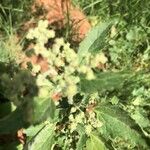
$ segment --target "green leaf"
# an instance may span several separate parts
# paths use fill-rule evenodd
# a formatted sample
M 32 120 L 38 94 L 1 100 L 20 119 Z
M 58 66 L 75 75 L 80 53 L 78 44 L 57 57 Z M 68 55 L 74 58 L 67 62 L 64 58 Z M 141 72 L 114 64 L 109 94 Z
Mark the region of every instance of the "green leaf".
M 45 120 L 50 117 L 52 119 L 54 119 L 55 115 L 55 112 L 56 108 L 54 102 L 49 98 L 41 98 L 35 97 L 33 103 L 33 109 L 32 107 L 33 111 L 33 123 L 38 123 Z
M 103 105 L 101 104 L 100 106 L 96 108 L 96 111 L 99 118 L 103 123 L 103 125 L 100 129 L 101 134 L 103 135 L 106 140 L 109 140 L 109 138 L 114 139 L 117 137 L 121 138 L 126 142 L 128 142 L 133 146 L 139 147 L 139 149 L 144 149 L 148 148 L 147 144 L 145 140 L 142 135 L 142 133 L 140 130 L 139 126 L 135 124 L 135 122 L 130 118 L 126 112 L 121 109 L 120 110 L 117 106 L 107 105 Z
M 28 136 L 26 137 L 32 137 L 36 135 L 45 125 L 45 123 L 41 123 L 41 124 L 35 126 L 31 126 L 26 129 L 24 129 L 24 133 Z
M 139 126 L 143 128 L 150 127 L 150 120 L 149 120 L 147 115 L 144 109 L 142 108 L 135 108 L 134 112 L 132 112 L 131 116 L 135 121 L 135 122 L 139 124 Z
M 17 130 L 21 128 L 25 125 L 25 120 L 24 122 L 22 115 L 23 117 L 22 110 L 21 108 L 18 108 L 9 115 L 2 119 L 0 119 L 0 134 L 8 134 L 13 132 L 13 133 L 17 131 Z
M 33 113 L 34 117 L 34 120 L 33 118 L 34 122 L 38 122 L 44 120 L 42 119 L 46 117 L 45 116 L 49 114 L 46 113 L 50 106 L 50 99 L 48 98 L 40 98 L 36 97 L 35 99 L 34 97 L 34 108 L 33 106 L 34 112 L 33 111 L 34 115 Z
M 109 22 L 102 23 L 98 25 L 92 29 L 91 30 L 87 35 L 87 37 L 81 42 L 79 47 L 78 54 L 80 59 L 85 56 L 86 56 L 87 53 L 90 52 L 94 53 L 98 51 L 102 48 L 103 48 L 105 39 L 108 32 L 109 32 L 111 25 L 112 27 L 112 22 L 109 21 Z
M 76 131 L 77 131 L 79 135 L 79 139 L 76 145 L 76 149 L 78 150 L 82 150 L 83 148 L 86 144 L 87 139 L 87 135 L 85 133 L 85 128 L 83 124 L 81 125 L 82 124 L 78 124 Z
M 103 73 L 99 73 L 96 77 L 96 79 L 92 80 L 86 80 L 85 78 L 81 78 L 81 91 L 88 93 L 92 93 L 98 91 L 102 92 L 108 90 L 112 90 L 121 88 L 126 80 L 127 79 L 130 77 L 131 77 L 132 74 L 127 72 L 128 73 L 124 72 L 101 72 Z
M 36 136 L 25 145 L 25 150 L 51 150 L 52 147 L 54 143 L 54 137 L 55 131 L 54 133 L 55 125 L 53 124 L 47 124 Z
M 91 134 L 90 137 L 89 141 L 88 139 L 86 145 L 86 150 L 106 150 L 104 143 L 102 142 L 100 138 L 93 134 Z
M 86 142 L 86 138 L 87 138 L 85 134 L 81 134 L 77 143 L 77 147 L 76 150 L 82 150 Z
M 32 123 L 38 123 L 49 118 L 53 119 L 55 114 L 55 106 L 48 97 L 48 99 L 45 99 L 35 98 L 33 102 L 29 103 L 18 108 L 7 116 L 1 119 L 0 120 L 0 134 L 5 134 L 13 132 L 15 132 L 19 129 L 23 127 L 27 122 Z
M 1 103 L 0 106 L 0 119 L 10 114 L 8 113 L 11 113 L 12 109 L 11 107 L 12 103 L 10 102 L 4 102 L 6 103 Z
M 56 107 L 55 104 L 53 100 L 50 100 L 50 116 L 53 120 L 55 116 Z

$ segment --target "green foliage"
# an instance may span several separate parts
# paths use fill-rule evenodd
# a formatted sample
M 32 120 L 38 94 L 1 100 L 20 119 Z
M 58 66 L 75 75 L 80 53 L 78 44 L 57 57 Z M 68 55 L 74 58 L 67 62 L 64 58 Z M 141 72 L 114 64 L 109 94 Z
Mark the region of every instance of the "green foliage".
M 86 149 L 89 150 L 106 150 L 106 149 L 103 142 L 100 140 L 100 138 L 92 134 L 91 133 L 89 140 L 87 140 L 86 148 L 87 147 Z
M 147 28 L 148 30 L 150 29 L 146 27 L 144 30 L 144 27 L 138 26 L 132 26 L 128 31 L 128 29 L 123 32 L 120 32 L 118 38 L 117 36 L 114 40 L 110 40 L 109 43 L 109 53 L 111 58 L 112 64 L 113 62 L 116 66 L 120 67 L 120 65 L 126 66 L 127 67 L 131 67 L 132 64 L 133 66 L 133 63 L 140 63 L 144 63 L 149 61 L 149 57 L 148 59 L 149 54 L 148 50 L 149 48 L 148 35 L 146 32 Z M 123 26 L 121 21 L 120 23 L 120 27 Z M 137 58 L 139 62 L 136 62 L 136 60 Z M 118 28 L 115 29 L 118 30 L 119 30 L 119 26 Z
M 133 77 L 133 74 L 128 72 L 104 72 L 97 74 L 97 78 L 93 80 L 89 81 L 83 78 L 82 80 L 81 78 L 81 90 L 84 92 L 89 93 L 100 92 L 107 91 L 111 91 L 115 89 L 119 89 L 122 88 L 122 87 L 126 80 L 129 80 L 132 75 Z
M 41 98 L 35 97 L 32 103 L 33 103 L 33 106 L 31 107 L 31 111 L 33 111 L 33 113 L 29 115 L 34 115 L 31 117 L 33 117 L 31 121 L 33 123 L 38 123 L 42 121 L 43 120 L 45 120 L 50 117 L 52 119 L 54 119 L 55 115 L 55 108 L 56 110 L 55 106 L 56 107 L 53 101 L 49 98 Z
M 56 38 L 55 32 L 49 28 L 48 21 L 40 21 L 37 28 L 31 29 L 27 35 L 27 45 L 34 44 L 33 50 L 36 56 L 39 56 L 42 61 L 45 57 L 48 62 L 48 67 L 47 71 L 43 73 L 39 64 L 31 64 L 31 68 L 26 70 L 21 69 L 16 64 L 20 63 L 20 55 L 25 47 L 18 42 L 12 35 L 15 23 L 13 18 L 20 9 L 24 12 L 26 6 L 25 1 L 15 1 L 10 5 L 10 1 L 2 1 L 0 8 L 1 20 L 0 32 L 7 34 L 10 37 L 0 43 L 0 126 L 0 140 L 3 135 L 10 135 L 16 133 L 19 129 L 23 128 L 23 132 L 26 136 L 26 141 L 25 145 L 16 147 L 16 149 L 31 150 L 47 150 L 51 149 L 70 150 L 132 150 L 146 150 L 150 149 L 149 141 L 150 139 L 150 121 L 149 117 L 150 103 L 150 80 L 149 69 L 150 65 L 149 60 L 150 51 L 149 36 L 149 23 L 146 18 L 149 18 L 149 1 L 146 0 L 142 1 L 117 0 L 113 1 L 99 0 L 95 1 L 91 0 L 84 1 L 73 0 L 80 4 L 90 17 L 95 16 L 96 19 L 101 19 L 95 21 L 100 23 L 91 30 L 80 44 L 77 52 L 62 38 Z M 18 143 L 1 144 L 0 149 L 9 149 Z M 22 13 L 16 19 L 23 18 Z M 112 18 L 116 18 L 118 22 L 114 22 Z M 105 22 L 103 20 L 110 20 Z M 7 4 L 9 8 L 6 8 Z
M 30 14 L 31 16 L 29 9 L 31 9 L 30 6 L 33 2 L 33 0 L 27 0 L 29 1 L 24 0 L 20 1 L 21 0 L 1 0 L 0 5 L 0 33 L 2 33 L 4 37 L 7 36 L 9 36 L 16 31 L 25 20 L 30 18 Z M 1 39 L 1 35 L 0 37 Z
M 89 0 L 86 1 L 82 0 L 73 0 L 76 5 L 80 5 L 83 10 L 90 16 L 99 16 L 100 20 L 105 20 L 109 18 L 116 17 L 120 18 L 124 20 L 128 23 L 128 26 L 135 24 L 139 24 L 139 23 L 141 20 L 145 20 L 148 24 L 149 23 L 148 19 L 150 14 L 149 13 L 149 8 L 150 4 L 149 0 L 142 0 L 144 1 L 136 0 L 131 0 L 133 1 L 127 0 L 123 0 L 125 1 L 119 0 L 112 0 L 114 1 L 108 0 L 95 0 L 97 1 Z
M 25 123 L 23 119 L 23 115 L 22 110 L 21 108 L 17 108 L 16 110 L 12 112 L 8 115 L 5 117 L 1 119 L 0 120 L 0 134 L 7 134 L 14 133 L 19 129 L 25 125 Z
M 129 145 L 127 146 L 131 145 L 131 147 L 136 147 L 144 149 L 147 149 L 148 147 L 145 141 L 142 136 L 141 132 L 138 133 L 138 127 L 137 129 L 136 126 L 136 125 L 133 120 L 129 117 L 127 113 L 122 110 L 118 109 L 119 108 L 114 106 L 108 105 L 101 105 L 96 109 L 98 116 L 100 119 L 101 121 L 102 119 L 105 125 L 100 129 L 100 131 L 104 137 L 108 140 L 109 138 L 114 139 L 117 137 L 119 137 L 123 139 L 125 143 L 124 144 L 127 142 L 129 142 Z M 135 127 L 136 129 L 135 131 Z
M 25 99 L 30 99 L 37 94 L 38 91 L 37 86 L 35 82 L 35 78 L 31 75 L 29 71 L 25 70 L 15 71 L 14 75 L 8 74 L 4 72 L 5 73 L 0 74 L 0 91 L 1 89 L 0 94 L 1 92 L 3 96 L 11 101 L 17 106 L 18 106 L 25 102 L 27 100 Z M 26 91 L 27 93 L 23 98 L 23 96 Z M 31 88 L 33 89 L 30 89 Z
M 42 130 L 38 132 L 37 135 L 33 136 L 35 137 L 29 141 L 25 146 L 25 150 L 36 150 L 34 149 L 39 150 L 48 149 L 48 150 L 52 149 L 52 147 L 54 143 L 54 128 L 55 126 L 51 124 L 47 124 L 41 129 Z
M 85 56 L 90 52 L 91 53 L 95 53 L 99 51 L 104 47 L 105 43 L 106 35 L 107 35 L 109 31 L 111 26 L 112 26 L 112 24 L 109 20 L 109 22 L 101 23 L 92 29 L 91 30 L 87 35 L 85 39 L 81 42 L 79 47 L 78 54 L 80 58 L 80 59 Z
M 76 149 L 79 150 L 83 149 L 84 146 L 86 142 L 87 138 L 85 134 L 81 134 L 77 143 L 77 145 Z
M 149 0 L 142 0 L 144 1 L 136 0 L 123 0 L 125 1 L 119 0 L 113 0 L 115 1 L 107 0 L 99 0 L 95 1 L 91 0 L 84 1 L 74 0 L 75 4 L 78 5 L 78 3 L 89 16 L 89 18 L 91 21 L 91 23 L 97 22 L 101 22 L 104 20 L 110 20 L 110 18 L 116 19 L 119 21 L 117 25 L 115 25 L 115 30 L 116 34 L 114 38 L 109 38 L 109 46 L 107 47 L 107 51 L 109 51 L 109 54 L 111 58 L 111 62 L 118 68 L 121 69 L 122 67 L 126 68 L 133 67 L 133 65 L 138 65 L 142 63 L 142 65 L 149 64 L 149 45 L 150 41 L 149 39 L 150 27 L 149 29 L 150 24 L 149 20 L 150 14 L 149 12 L 150 2 Z M 91 18 L 96 18 L 94 19 L 90 19 Z

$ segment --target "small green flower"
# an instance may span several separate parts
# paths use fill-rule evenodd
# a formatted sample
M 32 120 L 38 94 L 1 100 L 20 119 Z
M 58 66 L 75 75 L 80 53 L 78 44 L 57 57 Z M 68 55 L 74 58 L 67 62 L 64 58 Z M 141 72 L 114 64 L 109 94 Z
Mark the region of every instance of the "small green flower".
M 48 21 L 46 20 L 41 20 L 38 22 L 38 26 L 34 29 L 30 29 L 26 37 L 26 38 L 30 40 L 35 39 L 36 39 L 37 43 L 41 44 L 39 45 L 43 44 L 43 46 L 46 42 L 47 44 L 48 39 L 56 37 L 55 36 L 55 32 L 56 31 L 47 29 L 48 25 Z
M 52 85 L 51 83 L 48 79 L 44 78 L 46 77 L 41 74 L 40 73 L 37 77 L 37 78 L 36 82 L 37 86 L 41 87 L 42 86 L 49 86 L 51 89 Z
M 65 43 L 63 38 L 56 38 L 55 41 L 56 44 L 60 46 L 63 46 Z
M 40 65 L 33 65 L 32 72 L 34 73 L 38 73 L 41 69 Z
M 55 36 L 55 31 L 53 30 L 48 30 L 47 35 L 48 38 L 54 38 Z
M 78 110 L 77 109 L 76 107 L 72 107 L 70 112 L 73 113 L 74 113 Z
M 88 69 L 87 71 L 86 78 L 87 80 L 91 80 L 95 79 L 95 76 L 92 70 L 93 69 Z
M 31 40 L 35 38 L 34 35 L 34 29 L 30 29 L 27 35 L 26 36 L 27 39 Z
M 83 122 L 83 118 L 85 118 L 85 117 L 84 113 L 80 113 L 75 117 L 75 121 L 78 123 L 82 123 Z
M 46 97 L 50 97 L 50 88 L 48 87 L 44 87 L 46 86 L 39 88 L 39 91 L 38 96 L 40 97 L 44 97 L 42 98 Z
M 92 126 L 89 124 L 85 126 L 85 131 L 87 135 L 91 135 L 90 134 L 92 131 Z
M 74 118 L 72 114 L 69 116 L 69 119 L 72 123 L 74 120 Z
M 53 44 L 52 48 L 52 52 L 55 54 L 59 54 L 60 50 L 60 45 L 54 44 Z
M 81 65 L 80 67 L 79 65 L 78 72 L 85 74 L 86 74 L 87 70 L 88 70 L 88 66 L 84 65 Z
M 47 28 L 49 23 L 48 24 L 48 20 L 40 20 L 38 23 L 38 28 L 42 28 L 46 29 Z
M 66 95 L 70 98 L 71 98 L 75 95 L 77 94 L 77 86 L 74 84 L 70 85 L 69 85 L 66 90 Z
M 70 124 L 70 131 L 71 133 L 76 130 L 77 126 L 77 124 L 78 123 L 74 122 Z

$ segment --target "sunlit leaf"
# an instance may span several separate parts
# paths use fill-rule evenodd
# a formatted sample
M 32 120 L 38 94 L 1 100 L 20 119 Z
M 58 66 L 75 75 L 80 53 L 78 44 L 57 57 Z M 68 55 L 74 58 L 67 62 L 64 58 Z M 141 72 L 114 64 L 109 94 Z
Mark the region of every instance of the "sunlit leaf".
M 89 138 L 89 140 L 87 140 L 86 146 L 86 150 L 106 150 L 104 143 L 102 142 L 100 138 L 93 134 L 91 134 Z
M 101 23 L 92 29 L 91 30 L 87 35 L 87 37 L 81 42 L 79 47 L 78 54 L 81 60 L 82 58 L 82 57 L 86 56 L 87 53 L 90 52 L 94 53 L 98 51 L 102 48 L 103 48 L 105 41 L 106 35 L 107 35 L 109 31 L 111 26 L 112 26 L 112 22 L 110 20 L 109 22 Z
M 101 134 L 108 140 L 110 138 L 114 139 L 114 138 L 118 137 L 124 140 L 125 144 L 127 142 L 132 145 L 140 148 L 141 149 L 149 148 L 148 147 L 145 139 L 143 138 L 142 133 L 139 128 L 132 119 L 128 116 L 127 112 L 124 111 L 120 109 L 116 106 L 108 105 L 99 105 L 101 106 L 97 107 L 96 111 L 99 118 L 103 123 L 103 125 L 100 129 Z
M 25 150 L 51 150 L 51 148 L 54 142 L 54 128 L 55 126 L 51 124 L 47 124 L 47 126 L 46 124 L 44 128 L 43 126 L 43 129 L 33 138 L 25 145 Z
M 87 93 L 92 93 L 98 91 L 102 92 L 102 91 L 118 89 L 122 87 L 125 81 L 131 77 L 132 75 L 133 74 L 126 72 L 128 73 L 124 72 L 101 72 L 103 73 L 99 73 L 96 77 L 97 78 L 93 80 L 89 80 L 91 81 L 84 79 L 86 78 L 81 78 L 81 90 Z

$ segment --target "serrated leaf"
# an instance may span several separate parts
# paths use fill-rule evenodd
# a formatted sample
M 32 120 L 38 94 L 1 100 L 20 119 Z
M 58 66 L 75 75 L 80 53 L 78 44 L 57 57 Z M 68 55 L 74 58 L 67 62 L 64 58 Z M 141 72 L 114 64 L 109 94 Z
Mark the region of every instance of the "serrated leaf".
M 131 73 L 121 72 L 101 72 L 103 73 L 99 73 L 96 77 L 96 79 L 92 80 L 86 80 L 85 78 L 81 78 L 81 90 L 84 92 L 88 93 L 92 93 L 97 91 L 101 91 L 112 90 L 121 88 L 126 80 L 126 79 L 130 78 L 132 74 Z
M 126 143 L 127 141 L 134 146 L 145 149 L 148 148 L 147 144 L 145 140 L 142 136 L 142 133 L 139 128 L 138 125 L 136 125 L 134 121 L 130 118 L 126 112 L 120 109 L 116 106 L 108 105 L 102 105 L 96 108 L 96 110 L 97 114 L 99 118 L 103 123 L 103 125 L 100 129 L 101 134 L 103 135 L 106 140 L 109 140 L 109 138 L 115 139 L 114 138 L 118 137 L 122 138 Z
M 102 142 L 100 138 L 93 134 L 91 134 L 89 140 L 87 140 L 86 146 L 86 150 L 106 150 L 104 143 Z
M 79 47 L 78 54 L 80 59 L 85 56 L 86 56 L 87 53 L 90 52 L 94 53 L 98 51 L 103 47 L 106 36 L 109 31 L 110 27 L 112 26 L 112 22 L 109 21 L 109 22 L 102 23 L 91 29 L 92 30 L 88 33 L 86 38 L 81 42 Z
M 150 127 L 150 121 L 147 116 L 144 109 L 142 108 L 136 108 L 135 110 L 131 115 L 131 116 L 136 122 L 137 124 L 138 122 L 139 126 L 143 128 Z
M 54 131 L 55 125 L 51 124 L 47 124 L 30 142 L 25 145 L 25 150 L 51 150 L 51 148 L 54 143 L 54 136 L 55 132 Z

